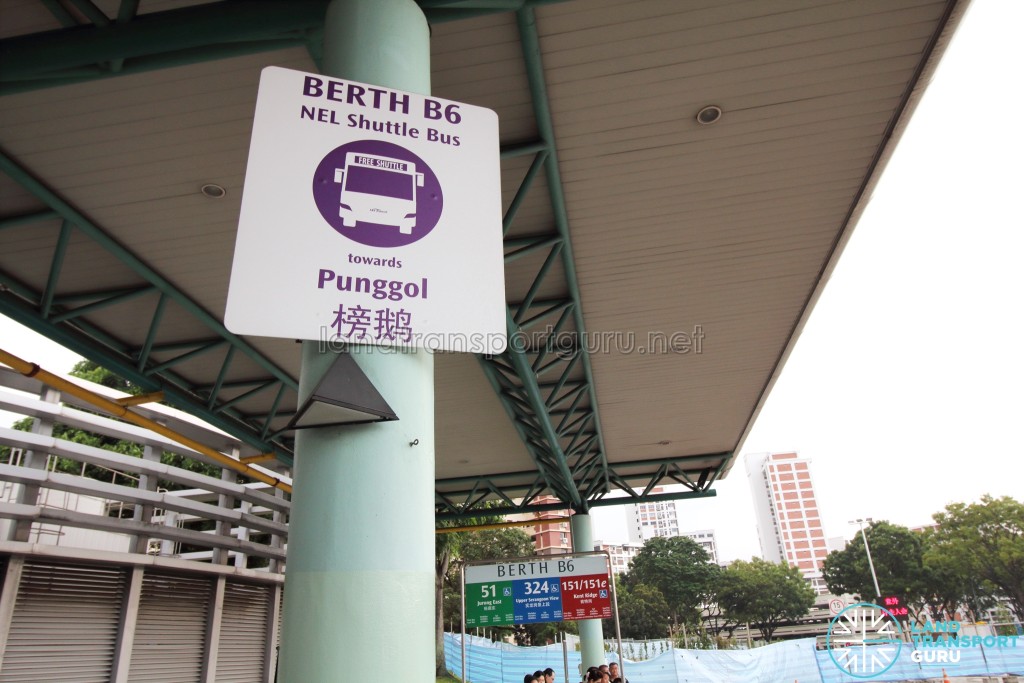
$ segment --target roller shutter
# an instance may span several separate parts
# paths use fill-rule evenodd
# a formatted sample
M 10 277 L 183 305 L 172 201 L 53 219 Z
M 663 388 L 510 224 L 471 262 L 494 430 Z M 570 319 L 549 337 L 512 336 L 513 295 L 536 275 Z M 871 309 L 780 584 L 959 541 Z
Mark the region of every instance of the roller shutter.
M 56 682 L 67 683 L 106 683 L 110 677 L 122 604 L 126 591 L 126 574 L 118 568 L 27 562 L 23 571 L 0 675 L 0 683 Z
M 216 673 L 216 683 L 254 683 L 265 679 L 264 668 L 271 590 L 268 586 L 228 582 L 225 587 Z
M 142 682 L 157 683 L 199 683 L 201 675 L 204 649 L 204 638 L 213 586 L 211 579 L 159 574 L 148 572 L 144 576 L 128 679 L 130 683 Z

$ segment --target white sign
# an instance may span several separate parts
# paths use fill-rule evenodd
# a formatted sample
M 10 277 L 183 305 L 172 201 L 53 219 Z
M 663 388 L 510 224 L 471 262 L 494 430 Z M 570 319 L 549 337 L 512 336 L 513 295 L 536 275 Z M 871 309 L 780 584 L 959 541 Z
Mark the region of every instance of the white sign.
M 496 561 L 490 564 L 467 565 L 465 569 L 465 583 L 474 583 L 538 578 L 588 576 L 598 574 L 608 574 L 608 561 L 605 555 L 577 556 L 556 556 L 533 557 L 512 561 Z
M 238 334 L 498 354 L 507 346 L 501 217 L 498 121 L 492 110 L 407 92 L 270 66 L 262 71 L 225 315 L 226 328 Z
M 844 609 L 846 605 L 844 600 L 839 598 L 832 598 L 829 603 L 829 610 L 832 615 L 837 615 Z
M 499 561 L 489 564 L 467 565 L 465 569 L 463 599 L 466 626 L 530 623 L 584 619 L 609 618 L 613 616 L 612 585 L 608 555 L 530 556 L 510 561 Z

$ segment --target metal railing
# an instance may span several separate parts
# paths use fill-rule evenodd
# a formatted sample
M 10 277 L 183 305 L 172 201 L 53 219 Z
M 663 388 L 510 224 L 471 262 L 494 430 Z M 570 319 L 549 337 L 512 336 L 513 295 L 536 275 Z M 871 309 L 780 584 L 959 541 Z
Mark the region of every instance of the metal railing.
M 106 550 L 153 555 L 274 572 L 283 571 L 290 504 L 286 493 L 265 483 L 246 481 L 235 471 L 160 434 L 76 407 L 55 390 L 38 385 L 39 397 L 24 395 L 25 380 L 0 366 L 0 409 L 33 418 L 32 431 L 23 431 L 0 425 L 0 448 L 6 447 L 5 457 L 0 458 L 0 540 L 92 550 Z M 141 457 L 53 436 L 69 430 L 53 430 L 56 424 L 75 428 L 75 432 L 108 437 L 106 441 L 138 443 Z M 211 427 L 202 428 L 207 442 L 219 444 L 223 456 L 238 459 L 243 444 Z M 202 473 L 160 462 L 165 452 L 207 465 Z M 164 423 L 172 430 L 183 418 L 167 409 Z M 180 425 L 193 433 L 198 429 L 194 422 Z

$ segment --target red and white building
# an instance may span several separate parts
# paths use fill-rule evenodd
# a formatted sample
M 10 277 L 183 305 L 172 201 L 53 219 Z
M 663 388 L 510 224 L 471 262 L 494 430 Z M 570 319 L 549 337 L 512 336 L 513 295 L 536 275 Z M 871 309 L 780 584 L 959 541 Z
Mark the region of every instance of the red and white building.
M 764 560 L 775 562 L 784 562 L 799 569 L 819 594 L 827 593 L 822 571 L 824 560 L 829 552 L 812 483 L 809 460 L 794 453 L 763 453 L 746 455 L 746 465 L 754 502 L 759 538 Z
M 570 524 L 567 519 L 571 514 L 571 509 L 553 510 L 536 513 L 531 513 L 527 516 L 522 517 L 523 521 L 530 520 L 537 520 L 537 525 L 524 527 L 525 531 L 531 535 L 537 555 L 549 555 L 569 553 L 573 552 L 573 548 Z M 540 496 L 533 502 L 537 504 L 545 504 L 559 502 L 555 496 Z M 560 518 L 566 521 L 552 521 Z

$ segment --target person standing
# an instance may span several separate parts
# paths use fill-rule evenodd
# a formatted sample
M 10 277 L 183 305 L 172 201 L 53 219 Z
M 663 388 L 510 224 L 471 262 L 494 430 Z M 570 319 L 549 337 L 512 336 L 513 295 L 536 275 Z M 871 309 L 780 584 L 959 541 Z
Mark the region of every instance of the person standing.
M 611 683 L 629 683 L 627 678 L 622 678 L 619 667 L 618 662 L 612 662 L 609 666 L 609 671 L 611 679 Z

